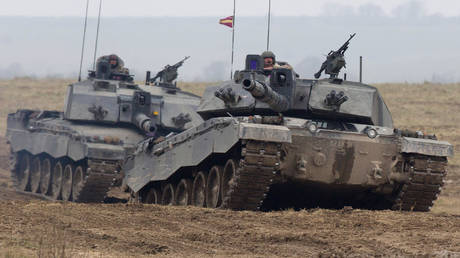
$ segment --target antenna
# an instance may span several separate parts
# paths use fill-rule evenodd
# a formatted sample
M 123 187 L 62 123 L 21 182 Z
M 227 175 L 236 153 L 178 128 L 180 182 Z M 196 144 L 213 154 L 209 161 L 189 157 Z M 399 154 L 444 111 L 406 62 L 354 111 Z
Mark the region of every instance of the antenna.
M 96 66 L 95 68 L 96 62 L 96 57 L 98 44 L 99 30 L 100 24 L 101 10 L 102 4 L 102 0 L 99 0 L 99 9 L 98 20 L 97 27 L 96 38 L 95 47 L 93 63 L 93 70 L 96 70 Z
M 267 35 L 267 52 L 269 49 L 270 33 L 271 11 L 271 0 L 269 0 L 268 18 L 268 24 L 267 28 L 268 26 Z
M 82 45 L 81 55 L 80 64 L 78 80 L 80 83 L 81 79 L 81 75 L 82 67 L 84 52 L 85 40 L 86 36 L 87 22 L 88 14 L 89 0 L 87 0 L 86 6 L 86 10 L 84 26 L 83 36 Z

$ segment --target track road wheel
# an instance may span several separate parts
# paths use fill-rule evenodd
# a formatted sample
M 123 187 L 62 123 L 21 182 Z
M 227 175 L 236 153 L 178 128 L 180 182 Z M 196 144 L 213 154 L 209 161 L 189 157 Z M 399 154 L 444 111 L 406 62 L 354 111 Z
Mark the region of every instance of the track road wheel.
M 205 173 L 201 171 L 199 172 L 198 172 L 194 179 L 192 187 L 192 205 L 199 207 L 204 207 L 206 203 L 205 200 L 206 200 L 205 195 L 206 197 L 205 191 L 206 193 L 206 184 L 207 178 Z
M 71 200 L 72 190 L 72 182 L 74 171 L 74 165 L 73 167 L 72 163 L 68 163 L 64 168 L 62 180 L 62 188 L 61 192 L 62 200 L 67 201 Z
M 217 166 L 214 166 L 210 169 L 209 174 L 207 179 L 206 190 L 206 207 L 211 208 L 215 208 L 221 205 L 221 197 L 220 199 L 222 171 L 221 167 Z
M 161 204 L 161 195 L 159 190 L 155 187 L 151 187 L 145 196 L 144 203 L 153 204 Z
M 85 171 L 86 171 L 82 165 L 79 165 L 75 168 L 72 181 L 72 197 L 71 195 L 72 200 L 77 202 L 81 191 L 84 185 L 85 178 L 86 174 Z
M 135 192 L 131 190 L 129 190 L 130 194 L 128 199 L 128 203 L 133 204 L 139 204 L 141 202 L 139 194 L 139 192 Z
M 175 195 L 175 200 L 177 205 L 185 206 L 191 204 L 192 194 L 192 183 L 190 179 L 183 178 L 179 183 L 176 188 Z
M 230 192 L 236 182 L 235 181 L 237 166 L 237 161 L 233 160 L 234 159 L 229 159 L 226 163 L 224 168 L 223 171 L 222 176 L 221 195 L 222 201 L 224 201 L 226 197 L 230 195 L 231 192 Z
M 18 168 L 16 171 L 17 182 L 17 186 L 18 190 L 25 191 L 29 190 L 30 170 L 31 165 L 30 164 L 30 155 L 27 153 L 22 153 L 20 154 L 19 155 L 19 163 Z
M 46 195 L 48 194 L 50 190 L 51 176 L 51 170 L 52 166 L 51 161 L 49 158 L 46 158 L 41 161 L 41 165 L 40 184 L 40 193 L 44 194 L 42 195 Z
M 162 193 L 162 202 L 160 202 L 164 205 L 172 205 L 175 203 L 174 198 L 175 196 L 173 184 L 169 183 L 164 186 Z
M 50 195 L 51 195 L 53 199 L 57 200 L 60 198 L 62 185 L 63 171 L 63 166 L 62 161 L 57 161 L 54 166 L 52 175 L 51 184 L 51 191 Z
M 34 156 L 36 157 L 33 157 L 30 170 L 30 190 L 32 193 L 36 193 L 39 192 L 40 181 L 41 173 L 41 162 L 39 157 L 38 156 Z

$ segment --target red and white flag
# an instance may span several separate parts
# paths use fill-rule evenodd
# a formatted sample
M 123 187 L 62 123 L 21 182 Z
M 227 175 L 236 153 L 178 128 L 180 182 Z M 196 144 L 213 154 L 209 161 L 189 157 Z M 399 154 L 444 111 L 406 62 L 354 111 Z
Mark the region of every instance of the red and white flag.
M 229 16 L 225 18 L 219 20 L 219 24 L 221 24 L 227 26 L 231 28 L 233 28 L 233 16 Z

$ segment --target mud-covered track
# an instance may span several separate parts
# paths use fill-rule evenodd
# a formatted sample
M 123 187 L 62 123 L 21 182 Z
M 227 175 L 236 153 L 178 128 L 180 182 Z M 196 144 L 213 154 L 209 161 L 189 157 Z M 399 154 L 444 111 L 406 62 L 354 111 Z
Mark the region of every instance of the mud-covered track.
M 409 173 L 409 182 L 401 186 L 401 190 L 398 194 L 392 207 L 393 210 L 416 211 L 429 211 L 441 190 L 446 173 L 447 162 L 446 158 L 434 157 L 418 155 L 407 156 L 404 166 L 405 172 Z
M 115 179 L 118 172 L 119 164 L 115 161 L 93 160 L 88 160 L 88 166 L 87 173 L 84 177 L 84 181 L 82 183 L 81 191 L 77 194 L 78 198 L 74 201 L 79 202 L 102 202 L 106 196 L 109 189 L 113 184 Z
M 239 163 L 233 183 L 224 198 L 221 208 L 228 208 L 236 210 L 258 210 L 262 205 L 264 199 L 269 190 L 278 169 L 279 169 L 280 155 L 280 144 L 267 142 L 249 141 L 242 147 L 242 158 Z
M 223 208 L 237 210 L 259 210 L 261 207 L 279 168 L 280 162 L 280 144 L 276 143 L 250 140 L 246 140 L 237 144 L 234 149 L 219 159 L 211 159 L 210 164 L 203 164 L 203 167 L 196 172 L 188 171 L 183 172 L 181 178 L 174 177 L 162 182 L 158 182 L 150 185 L 141 191 L 140 196 L 140 201 L 146 203 L 153 203 L 167 205 L 192 205 L 200 207 L 217 208 Z
M 86 159 L 79 161 L 75 161 L 65 158 L 55 159 L 46 155 L 32 155 L 24 150 L 20 152 L 11 152 L 10 157 L 10 165 L 12 181 L 17 191 L 40 198 L 48 200 L 61 200 L 79 202 L 103 202 L 110 188 L 113 184 L 117 175 L 120 165 L 118 161 Z

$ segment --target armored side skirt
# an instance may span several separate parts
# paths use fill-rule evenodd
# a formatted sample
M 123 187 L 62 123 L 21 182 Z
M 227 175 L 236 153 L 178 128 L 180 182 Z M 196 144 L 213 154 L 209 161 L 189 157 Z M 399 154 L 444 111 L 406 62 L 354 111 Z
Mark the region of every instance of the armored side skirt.
M 291 143 L 291 137 L 290 131 L 287 127 L 274 125 L 254 124 L 239 122 L 232 118 L 215 118 L 207 121 L 200 125 L 168 139 L 158 144 L 154 145 L 151 140 L 146 140 L 138 149 L 134 159 L 130 160 L 126 166 L 127 170 L 125 179 L 127 184 L 135 193 L 151 181 L 160 181 L 166 179 L 183 167 L 197 166 L 199 164 L 212 154 L 222 154 L 228 152 L 239 140 L 251 140 L 281 143 Z

